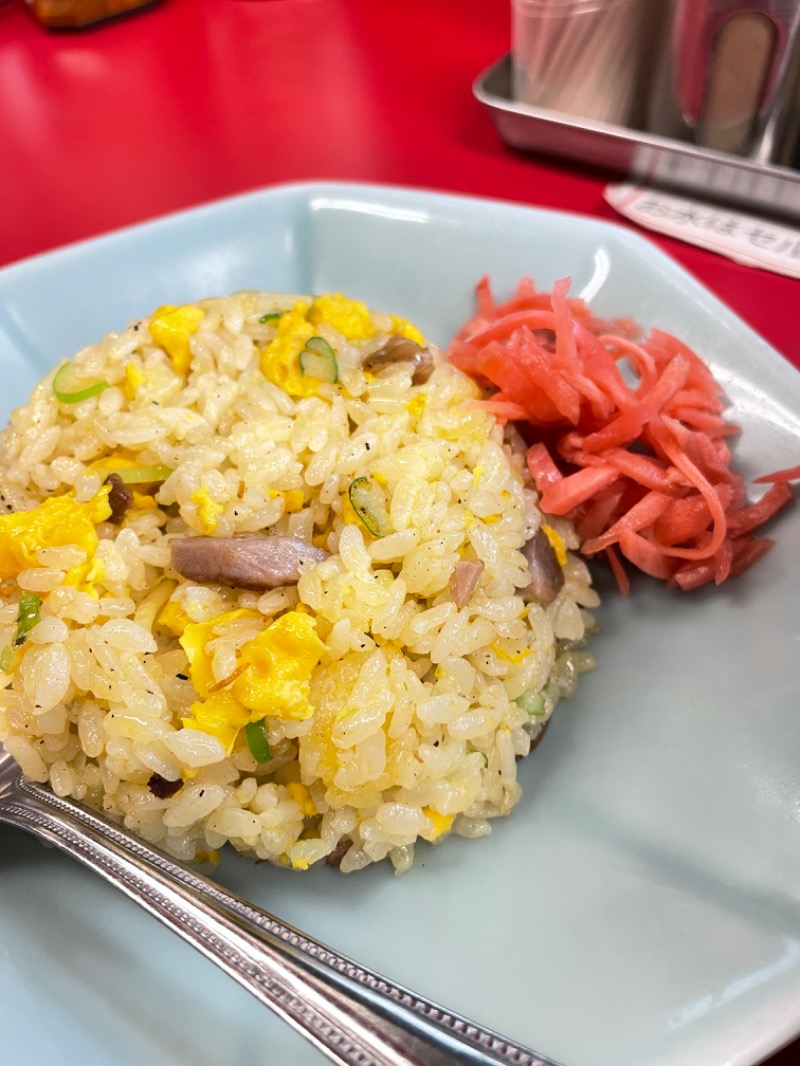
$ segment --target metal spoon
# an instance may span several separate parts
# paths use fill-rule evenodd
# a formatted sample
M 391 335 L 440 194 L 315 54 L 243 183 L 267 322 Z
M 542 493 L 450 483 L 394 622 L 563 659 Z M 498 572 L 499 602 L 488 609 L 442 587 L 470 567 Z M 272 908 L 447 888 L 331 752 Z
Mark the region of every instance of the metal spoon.
M 344 1066 L 472 1066 L 504 1063 L 516 1066 L 556 1066 L 552 1062 L 401 987 L 328 948 L 161 853 L 107 819 L 22 778 L 19 767 L 0 744 L 0 821 L 23 829 L 66 852 L 94 870 L 211 960 L 320 1049 L 329 1059 Z

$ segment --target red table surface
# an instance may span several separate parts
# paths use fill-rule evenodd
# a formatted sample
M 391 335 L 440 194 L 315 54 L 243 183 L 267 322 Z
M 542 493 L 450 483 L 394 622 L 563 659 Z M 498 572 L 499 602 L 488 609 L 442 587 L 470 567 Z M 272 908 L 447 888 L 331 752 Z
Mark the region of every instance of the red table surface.
M 278 182 L 313 179 L 345 179 L 385 182 L 491 196 L 621 221 L 601 197 L 608 174 L 516 152 L 505 145 L 471 92 L 472 79 L 510 48 L 510 5 L 492 0 L 406 0 L 402 5 L 373 0 L 165 0 L 138 13 L 82 32 L 46 32 L 33 20 L 22 0 L 0 3 L 0 264 L 78 239 L 230 194 Z M 795 325 L 798 281 L 740 266 L 711 253 L 658 236 L 655 242 L 676 258 L 788 358 L 800 366 L 800 339 Z
M 495 0 L 405 0 L 401 5 L 375 0 L 165 0 L 138 13 L 79 32 L 47 32 L 19 0 L 0 5 L 0 266 L 68 243 L 214 199 L 280 182 L 310 180 L 374 181 L 492 197 L 586 214 L 625 224 L 602 199 L 609 173 L 516 152 L 505 145 L 470 90 L 474 78 L 510 48 L 510 6 Z M 652 238 L 800 368 L 800 340 L 796 326 L 799 282 L 738 265 L 704 250 L 658 236 Z M 770 1066 L 786 1066 L 798 1060 L 800 1041 L 770 1060 Z

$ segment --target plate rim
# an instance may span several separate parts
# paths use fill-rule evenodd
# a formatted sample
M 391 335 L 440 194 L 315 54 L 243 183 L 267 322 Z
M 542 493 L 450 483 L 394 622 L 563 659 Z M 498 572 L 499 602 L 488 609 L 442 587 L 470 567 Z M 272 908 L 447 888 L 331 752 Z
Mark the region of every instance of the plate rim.
M 266 198 L 288 196 L 310 207 L 315 196 L 347 193 L 363 198 L 369 197 L 407 198 L 430 202 L 480 205 L 488 210 L 492 208 L 571 221 L 581 220 L 597 232 L 606 232 L 625 245 L 634 253 L 638 251 L 656 261 L 672 272 L 675 280 L 702 291 L 711 308 L 731 325 L 746 331 L 752 339 L 783 362 L 791 363 L 703 281 L 680 263 L 650 236 L 640 232 L 628 222 L 595 217 L 585 212 L 543 207 L 532 203 L 488 195 L 449 191 L 434 187 L 397 185 L 392 183 L 313 179 L 315 180 L 278 182 L 199 202 L 193 205 L 157 214 L 139 221 L 102 231 L 11 262 L 0 267 L 0 285 L 54 262 L 65 261 L 98 245 L 109 245 L 152 230 L 250 202 L 255 203 Z

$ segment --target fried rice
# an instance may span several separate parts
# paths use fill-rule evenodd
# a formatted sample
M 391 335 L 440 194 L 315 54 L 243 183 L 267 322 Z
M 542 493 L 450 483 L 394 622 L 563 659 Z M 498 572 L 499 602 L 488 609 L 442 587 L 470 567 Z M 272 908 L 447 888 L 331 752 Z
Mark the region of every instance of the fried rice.
M 300 870 L 325 861 L 348 873 L 387 857 L 398 872 L 409 869 L 418 841 L 439 843 L 451 833 L 480 838 L 521 798 L 516 766 L 593 658 L 585 646 L 597 600 L 571 523 L 542 515 L 524 462 L 525 444 L 478 405 L 479 390 L 409 323 L 337 294 L 307 297 L 247 291 L 182 307 L 165 307 L 88 347 L 46 377 L 11 418 L 0 444 L 0 669 L 0 738 L 29 778 L 108 814 L 183 861 L 214 860 L 225 843 L 257 859 Z M 532 595 L 528 546 L 542 530 L 561 571 L 555 596 Z M 295 550 L 292 575 L 230 576 L 225 567 L 288 543 Z M 201 546 L 213 561 L 207 575 L 198 561 Z

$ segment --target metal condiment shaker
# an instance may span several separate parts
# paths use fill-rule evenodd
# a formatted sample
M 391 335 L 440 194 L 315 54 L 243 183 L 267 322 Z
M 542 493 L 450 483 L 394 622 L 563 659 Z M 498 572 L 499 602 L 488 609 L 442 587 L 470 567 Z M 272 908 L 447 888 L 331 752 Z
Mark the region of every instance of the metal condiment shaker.
M 791 156 L 800 127 L 798 92 L 800 88 L 800 0 L 675 0 L 669 46 L 669 57 L 651 111 L 650 130 L 688 139 L 702 146 L 749 157 L 764 162 L 787 162 Z

